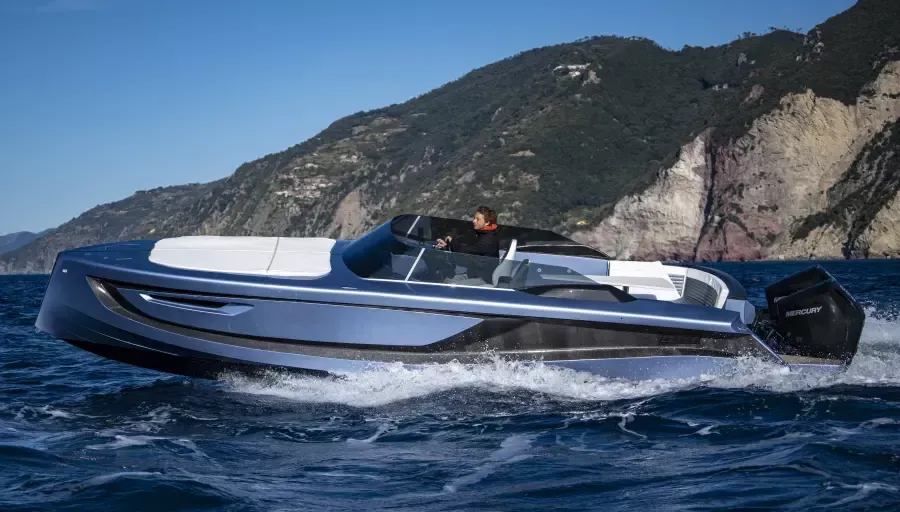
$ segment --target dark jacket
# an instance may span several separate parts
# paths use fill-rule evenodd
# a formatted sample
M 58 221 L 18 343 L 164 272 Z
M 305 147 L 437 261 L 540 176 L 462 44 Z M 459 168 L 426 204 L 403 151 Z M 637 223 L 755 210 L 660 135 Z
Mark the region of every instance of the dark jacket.
M 493 257 L 499 259 L 499 238 L 494 230 L 489 231 L 473 231 L 474 234 L 467 233 L 462 236 L 453 238 L 449 245 L 449 249 L 453 252 Z
M 471 278 L 479 277 L 487 283 L 491 282 L 493 272 L 499 262 L 499 238 L 494 230 L 486 231 L 473 231 L 458 237 L 454 237 L 448 247 L 451 252 L 476 255 L 489 258 L 476 258 L 457 261 L 457 264 L 466 268 L 466 275 Z M 492 261 L 490 257 L 497 259 Z

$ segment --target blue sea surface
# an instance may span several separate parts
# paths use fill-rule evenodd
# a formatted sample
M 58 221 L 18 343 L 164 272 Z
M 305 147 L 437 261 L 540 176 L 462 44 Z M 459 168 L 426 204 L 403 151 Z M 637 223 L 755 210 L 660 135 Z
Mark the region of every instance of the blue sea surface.
M 820 262 L 865 306 L 867 318 L 859 353 L 848 370 L 838 375 L 799 375 L 750 359 L 730 376 L 636 382 L 604 379 L 574 371 L 501 362 L 475 368 L 449 364 L 415 371 L 399 368 L 336 379 L 275 375 L 258 380 L 226 375 L 216 381 L 195 380 L 141 369 L 97 357 L 34 330 L 47 276 L 0 277 L 0 510 L 158 511 L 165 510 L 721 510 L 725 509 L 832 510 L 900 510 L 900 261 Z M 716 264 L 746 284 L 758 306 L 763 304 L 763 286 L 811 264 L 807 262 Z

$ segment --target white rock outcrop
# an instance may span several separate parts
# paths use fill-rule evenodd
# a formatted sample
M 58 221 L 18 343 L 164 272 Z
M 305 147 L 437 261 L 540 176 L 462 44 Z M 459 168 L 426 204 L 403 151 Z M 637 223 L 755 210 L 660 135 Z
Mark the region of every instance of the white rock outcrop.
M 778 255 L 786 258 L 839 257 L 846 237 L 844 230 L 824 228 L 804 238 L 794 239 L 790 233 L 796 223 L 829 207 L 826 192 L 844 176 L 867 143 L 900 115 L 900 60 L 887 65 L 859 97 L 855 105 L 846 105 L 834 99 L 818 97 L 811 91 L 782 97 L 780 108 L 755 120 L 748 133 L 736 141 L 716 151 L 715 203 L 713 213 L 724 217 L 730 214 L 741 221 L 740 231 L 748 235 L 726 241 L 726 230 L 708 229 L 699 244 L 697 256 L 703 259 L 757 259 Z
M 611 256 L 621 259 L 640 258 L 681 258 L 692 254 L 704 221 L 704 207 L 706 203 L 710 177 L 710 169 L 708 157 L 709 131 L 704 131 L 691 142 L 682 147 L 678 161 L 669 169 L 665 169 L 660 172 L 655 183 L 640 194 L 627 196 L 615 205 L 613 213 L 594 228 L 573 233 L 573 238 L 606 251 Z

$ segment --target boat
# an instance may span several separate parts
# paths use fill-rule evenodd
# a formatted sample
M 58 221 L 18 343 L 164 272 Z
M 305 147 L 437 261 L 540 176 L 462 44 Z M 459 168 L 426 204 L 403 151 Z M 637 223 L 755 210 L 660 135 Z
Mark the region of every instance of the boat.
M 439 249 L 434 240 L 445 235 L 468 236 L 475 232 L 466 220 L 403 213 L 355 239 L 242 236 L 189 236 L 100 244 L 60 252 L 55 260 L 35 327 L 77 347 L 109 359 L 173 374 L 216 379 L 224 372 L 257 374 L 272 371 L 295 371 L 327 376 L 397 367 L 417 367 L 442 363 L 491 364 L 499 359 L 569 368 L 612 378 L 641 379 L 694 377 L 728 369 L 741 359 L 753 358 L 794 369 L 843 370 L 856 354 L 865 316 L 857 301 L 821 266 L 814 265 L 765 287 L 766 304 L 755 307 L 741 283 L 723 271 L 690 263 L 616 260 L 597 249 L 548 230 L 499 224 L 500 257 L 475 256 Z

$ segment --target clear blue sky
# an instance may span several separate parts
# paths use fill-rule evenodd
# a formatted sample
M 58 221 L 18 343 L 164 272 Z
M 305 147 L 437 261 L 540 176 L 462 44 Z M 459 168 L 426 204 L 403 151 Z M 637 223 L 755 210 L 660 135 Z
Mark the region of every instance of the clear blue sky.
M 853 0 L 584 0 L 377 1 L 249 0 L 0 0 L 0 233 L 54 227 L 96 205 L 124 198 L 137 190 L 176 184 L 211 181 L 228 175 L 239 165 L 309 138 L 341 116 L 406 100 L 439 86 L 475 68 L 531 48 L 602 34 L 645 36 L 676 50 L 686 44 L 706 46 L 725 43 L 745 31 L 763 32 L 770 26 L 808 29 L 854 4 Z

